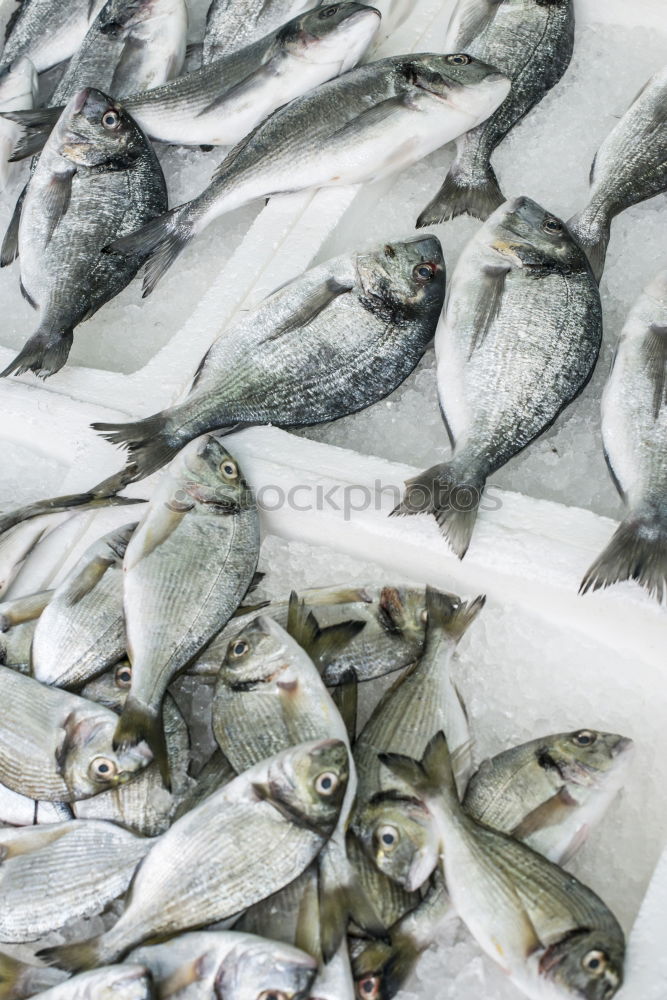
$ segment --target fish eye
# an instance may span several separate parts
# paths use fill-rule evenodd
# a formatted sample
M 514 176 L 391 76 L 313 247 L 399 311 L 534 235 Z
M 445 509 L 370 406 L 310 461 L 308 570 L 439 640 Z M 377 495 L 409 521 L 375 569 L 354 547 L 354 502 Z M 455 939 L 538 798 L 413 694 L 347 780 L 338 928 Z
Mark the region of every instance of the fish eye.
M 257 1000 L 289 1000 L 288 995 L 284 991 L 268 989 L 263 991 L 258 995 Z
M 230 459 L 221 464 L 220 469 L 223 475 L 229 479 L 234 479 L 238 477 L 238 468 L 235 462 Z
M 381 980 L 380 976 L 376 974 L 367 974 L 357 982 L 357 995 L 360 1000 L 376 1000 L 380 996 Z
M 447 62 L 453 65 L 466 65 L 471 62 L 471 58 L 469 55 L 461 53 L 451 55 L 447 56 Z
M 597 734 L 591 731 L 585 730 L 574 733 L 573 740 L 577 745 L 582 747 L 591 746 L 596 740 Z
M 91 763 L 89 767 L 89 774 L 94 780 L 103 781 L 110 781 L 117 775 L 118 769 L 115 761 L 105 757 L 97 757 Z
M 321 795 L 327 797 L 331 796 L 335 792 L 339 785 L 339 777 L 333 772 L 327 771 L 319 775 L 315 781 L 315 790 Z
M 413 277 L 415 281 L 421 284 L 425 284 L 431 281 L 435 275 L 436 271 L 436 265 L 431 262 L 422 262 L 413 268 Z
M 113 109 L 108 109 L 102 117 L 101 122 L 104 128 L 111 131 L 115 130 L 120 125 L 120 115 Z
M 399 832 L 397 828 L 391 825 L 383 825 L 378 829 L 376 834 L 379 844 L 386 852 L 390 852 L 398 845 L 399 839 Z
M 595 949 L 588 952 L 582 959 L 582 967 L 588 972 L 595 974 L 602 974 L 606 969 L 608 962 L 608 957 L 603 951 Z
M 230 652 L 233 657 L 239 658 L 245 655 L 250 649 L 248 642 L 242 639 L 239 639 L 232 643 Z
M 324 8 L 319 14 L 320 19 L 326 19 L 331 17 L 335 15 L 339 10 L 339 5 L 331 5 Z
M 559 235 L 563 233 L 563 226 L 557 218 L 549 217 L 542 223 L 542 228 L 547 234 L 554 235 Z
M 124 688 L 128 688 L 131 686 L 132 678 L 132 667 L 128 664 L 123 664 L 116 668 L 115 679 L 116 687 Z

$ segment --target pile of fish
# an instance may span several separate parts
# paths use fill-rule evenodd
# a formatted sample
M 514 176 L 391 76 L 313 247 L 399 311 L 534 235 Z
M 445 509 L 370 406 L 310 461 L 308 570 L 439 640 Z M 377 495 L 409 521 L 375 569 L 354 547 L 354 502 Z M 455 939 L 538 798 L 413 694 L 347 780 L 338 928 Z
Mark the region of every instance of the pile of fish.
M 654 75 L 600 148 L 591 177 L 590 202 L 568 224 L 524 195 L 505 198 L 490 161 L 497 145 L 564 75 L 575 46 L 573 0 L 458 0 L 442 51 L 372 59 L 382 12 L 364 2 L 212 0 L 201 43 L 188 53 L 186 0 L 0 0 L 7 35 L 0 63 L 0 153 L 3 183 L 12 161 L 31 158 L 0 256 L 1 266 L 18 260 L 21 292 L 37 312 L 36 330 L 3 374 L 55 375 L 66 363 L 76 328 L 125 288 L 143 267 L 145 296 L 211 221 L 247 203 L 283 192 L 379 181 L 456 140 L 456 160 L 414 229 L 468 213 L 481 221 L 448 281 L 441 239 L 421 232 L 341 254 L 298 275 L 228 327 L 205 353 L 183 401 L 145 419 L 93 427 L 127 454 L 124 467 L 82 495 L 43 499 L 0 518 L 0 877 L 0 998 L 155 1000 L 389 1000 L 451 919 L 459 919 L 482 948 L 532 1000 L 610 1000 L 624 982 L 624 932 L 604 901 L 565 868 L 602 818 L 624 781 L 633 741 L 592 728 L 543 735 L 482 762 L 456 677 L 455 647 L 476 624 L 485 602 L 399 582 L 327 586 L 263 600 L 258 502 L 224 437 L 231 429 L 267 424 L 296 428 L 334 420 L 378 403 L 405 382 L 435 337 L 439 402 L 452 447 L 451 457 L 409 481 L 395 515 L 433 514 L 457 557 L 469 550 L 486 479 L 546 430 L 585 387 L 595 368 L 603 334 L 599 285 L 614 216 L 667 188 L 667 74 Z M 624 328 L 603 402 L 604 449 L 629 513 L 582 583 L 582 592 L 634 578 L 661 601 L 667 594 L 667 270 L 650 282 Z M 16 577 L 83 510 L 97 517 L 132 508 L 62 566 L 52 589 L 23 593 Z M 171 208 L 154 143 L 231 147 L 204 191 Z M 144 501 L 123 497 L 121 490 L 163 470 Z

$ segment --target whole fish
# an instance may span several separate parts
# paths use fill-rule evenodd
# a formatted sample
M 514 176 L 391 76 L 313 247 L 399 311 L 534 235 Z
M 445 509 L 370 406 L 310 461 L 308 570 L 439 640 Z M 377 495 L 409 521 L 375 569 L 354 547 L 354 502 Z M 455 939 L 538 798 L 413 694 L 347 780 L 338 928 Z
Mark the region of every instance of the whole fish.
M 598 589 L 623 580 L 636 580 L 661 602 L 667 593 L 667 271 L 663 271 L 651 281 L 632 309 L 621 334 L 612 369 L 602 399 L 602 431 L 606 457 L 615 483 L 627 506 L 627 514 L 606 548 L 589 569 L 581 585 L 581 592 Z
M 152 974 L 159 996 L 168 996 L 177 992 L 179 1000 L 207 1000 L 215 996 L 224 996 L 225 1000 L 271 1000 L 305 1000 L 315 976 L 317 964 L 312 957 L 299 949 L 248 934 L 231 931 L 200 931 L 181 935 L 161 944 L 139 947 L 128 956 L 128 961 L 146 966 Z
M 89 26 L 103 5 L 104 0 L 68 0 L 66 6 L 56 0 L 20 0 L 6 27 L 4 47 L 0 59 L 0 73 L 6 70 L 10 64 L 22 57 L 28 57 L 37 72 L 42 72 L 67 59 L 74 54 L 84 38 Z
M 394 514 L 433 513 L 456 556 L 462 559 L 469 547 L 486 479 L 544 431 L 587 384 L 597 360 L 602 336 L 602 319 L 599 292 L 585 256 L 568 231 L 566 225 L 526 197 L 511 200 L 495 212 L 464 249 L 451 282 L 447 308 L 435 335 L 439 402 L 454 451 L 450 460 L 432 467 L 407 483 L 406 495 Z
M 2 259 L 6 264 L 20 252 L 22 289 L 29 302 L 40 312 L 39 326 L 14 361 L 1 374 L 20 373 L 30 370 L 45 378 L 62 368 L 71 348 L 74 328 L 130 283 L 140 265 L 140 258 L 102 253 L 105 246 L 118 235 L 130 231 L 165 209 L 167 201 L 165 181 L 154 151 L 137 125 L 113 100 L 96 90 L 86 89 L 71 97 L 42 153 L 27 188 L 20 215 L 17 246 L 12 237 L 4 241 Z
M 69 802 L 88 797 L 127 781 L 150 762 L 151 756 L 145 745 L 120 752 L 112 750 L 112 737 L 118 720 L 113 712 L 76 695 L 44 685 L 6 667 L 0 667 L 0 703 L 12 707 L 0 719 L 0 782 L 11 789 L 31 798 L 60 802 Z
M 62 981 L 66 977 L 62 971 L 20 960 L 0 951 L 0 997 L 4 1000 L 23 1000 L 36 994 L 46 990 Z
M 459 137 L 456 143 L 456 157 L 439 192 L 420 215 L 417 226 L 430 226 L 465 213 L 486 220 L 505 200 L 490 162 L 494 151 L 508 133 L 561 79 L 571 60 L 574 44 L 574 0 L 459 0 L 449 25 L 444 45 L 445 51 L 462 51 L 494 65 L 512 81 L 512 87 L 506 99 L 487 121 Z
M 190 759 L 190 739 L 187 725 L 174 699 L 167 693 L 162 706 L 162 726 L 165 738 L 172 787 L 170 792 L 164 788 L 157 763 L 153 762 L 132 781 L 73 804 L 73 811 L 77 817 L 110 820 L 144 836 L 152 837 L 165 832 L 175 814 L 177 804 L 189 792 L 192 784 L 188 774 Z M 120 714 L 125 704 L 131 687 L 132 669 L 128 661 L 123 661 L 82 688 L 82 696 L 101 704 Z
M 428 236 L 362 253 L 342 256 L 315 267 L 277 291 L 216 340 L 200 364 L 190 393 L 184 402 L 145 419 L 130 424 L 93 424 L 110 440 L 129 449 L 127 468 L 119 476 L 123 483 L 141 479 L 164 464 L 192 438 L 208 430 L 239 424 L 305 425 L 331 420 L 367 407 L 397 388 L 416 366 L 434 333 L 445 292 L 444 260 L 438 239 Z M 108 482 L 97 487 L 98 492 L 108 492 Z
M 382 761 L 431 814 L 442 844 L 445 880 L 454 908 L 482 949 L 507 972 L 514 984 L 533 1000 L 543 1000 L 546 996 L 609 1000 L 622 985 L 625 939 L 617 920 L 599 897 L 571 875 L 520 842 L 476 822 L 464 810 L 459 801 L 446 740 L 442 732 L 431 741 L 420 762 L 397 754 L 382 754 Z
M 385 693 L 355 743 L 354 756 L 360 777 L 354 828 L 369 856 L 377 861 L 377 851 L 386 847 L 386 853 L 391 856 L 397 847 L 396 838 L 390 842 L 389 824 L 378 833 L 374 825 L 368 823 L 368 806 L 373 812 L 381 804 L 393 805 L 396 798 L 404 792 L 390 773 L 381 766 L 378 754 L 385 752 L 403 753 L 410 752 L 421 753 L 432 738 L 446 723 L 452 735 L 453 745 L 459 750 L 458 781 L 464 788 L 470 773 L 468 746 L 470 739 L 466 716 L 450 674 L 450 661 L 457 643 L 482 609 L 485 599 L 481 596 L 470 602 L 462 602 L 459 598 L 427 588 L 426 595 L 428 619 L 425 650 L 422 658 Z M 419 888 L 430 872 L 424 875 L 417 866 L 414 877 L 405 887 L 412 891 Z
M 407 167 L 486 119 L 509 93 L 509 80 L 494 68 L 467 55 L 418 54 L 391 57 L 360 67 L 320 86 L 275 112 L 232 150 L 216 170 L 208 188 L 194 200 L 177 207 L 129 237 L 115 240 L 111 249 L 132 255 L 148 255 L 143 294 L 148 294 L 190 241 L 216 218 L 254 200 L 282 192 L 376 181 Z
M 348 751 L 340 740 L 299 745 L 261 763 L 211 796 L 176 822 L 152 847 L 134 878 L 125 909 L 117 923 L 103 935 L 86 942 L 45 949 L 40 955 L 63 967 L 73 969 L 93 966 L 117 958 L 148 938 L 171 937 L 178 932 L 228 918 L 289 883 L 314 860 L 335 827 L 346 790 L 348 771 Z
M 625 114 L 604 140 L 595 157 L 591 170 L 591 188 L 588 205 L 572 218 L 568 224 L 573 235 L 589 256 L 594 273 L 599 280 L 603 273 L 612 220 L 627 208 L 667 191 L 667 117 L 665 110 L 667 99 L 667 66 L 652 76 Z
M 154 994 L 151 976 L 147 969 L 142 966 L 128 964 L 111 966 L 84 973 L 55 986 L 39 994 L 44 1000 L 153 1000 Z
M 263 0 L 262 4 L 253 3 L 239 3 L 234 0 L 212 0 L 208 9 L 203 47 L 202 60 L 204 64 L 208 64 L 248 46 L 276 30 L 287 21 L 317 5 L 317 0 Z
M 123 578 L 122 565 L 127 545 L 137 524 L 132 522 L 103 536 L 92 544 L 55 591 L 36 625 L 32 650 L 32 674 L 38 681 L 67 688 L 78 688 L 119 661 L 125 655 L 126 643 L 123 609 Z
M 38 85 L 37 76 L 33 65 L 28 58 L 23 57 L 5 71 L 4 75 L 0 74 L 0 113 L 17 110 L 28 111 L 33 108 L 37 98 Z M 0 191 L 6 187 L 10 174 L 10 161 L 15 143 L 20 136 L 20 128 L 7 119 L 0 117 Z
M 0 941 L 17 943 L 35 940 L 70 923 L 102 912 L 108 904 L 126 891 L 137 866 L 149 850 L 152 842 L 111 823 L 93 820 L 74 820 L 66 823 L 0 830 L 0 892 L 3 902 L 0 912 Z
M 128 544 L 124 560 L 124 601 L 129 659 L 132 665 L 131 687 L 113 740 L 116 747 L 132 747 L 145 738 L 152 749 L 166 784 L 168 780 L 168 762 L 161 720 L 161 703 L 169 684 L 227 622 L 244 597 L 255 573 L 259 548 L 259 521 L 255 499 L 234 459 L 217 439 L 207 435 L 190 443 L 176 458 L 154 492 L 145 514 Z

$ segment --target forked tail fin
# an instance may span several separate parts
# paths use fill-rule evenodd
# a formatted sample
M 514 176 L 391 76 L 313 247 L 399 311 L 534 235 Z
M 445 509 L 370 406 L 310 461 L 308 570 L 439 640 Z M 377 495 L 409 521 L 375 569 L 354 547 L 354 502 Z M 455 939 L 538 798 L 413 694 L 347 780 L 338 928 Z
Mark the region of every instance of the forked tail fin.
M 459 803 L 452 761 L 444 732 L 439 732 L 429 742 L 420 761 L 400 754 L 392 753 L 379 753 L 380 762 L 414 792 L 416 797 L 425 800 L 443 793 L 455 803 Z
M 619 526 L 607 547 L 589 569 L 579 589 L 582 594 L 604 588 L 625 580 L 635 580 L 660 602 L 667 597 L 667 519 L 655 511 L 630 514 Z
M 113 444 L 127 449 L 128 455 L 127 467 L 123 476 L 124 484 L 141 480 L 170 462 L 187 441 L 176 439 L 169 431 L 169 423 L 166 413 L 161 412 L 146 418 L 126 423 L 92 423 L 92 428 L 100 433 Z
M 53 128 L 64 108 L 60 107 L 44 108 L 25 111 L 14 111 L 0 113 L 2 117 L 22 127 L 24 131 L 16 142 L 14 150 L 10 158 L 10 162 L 16 162 L 40 152 L 46 143 Z
M 492 167 L 489 163 L 485 172 L 476 178 L 471 178 L 458 167 L 457 161 L 454 161 L 439 191 L 422 212 L 417 221 L 417 227 L 422 228 L 439 224 L 465 214 L 485 221 L 505 200 Z
M 59 371 L 65 363 L 69 354 L 73 340 L 73 329 L 64 330 L 60 329 L 54 330 L 49 326 L 36 332 L 29 339 L 13 361 L 0 373 L 0 377 L 5 377 L 11 374 L 20 375 L 32 370 L 39 378 L 45 379 Z
M 166 272 L 195 235 L 194 228 L 190 220 L 189 203 L 173 208 L 173 209 L 151 221 L 137 231 L 114 241 L 106 248 L 107 252 L 119 253 L 146 261 L 143 285 L 143 297 L 149 296 Z

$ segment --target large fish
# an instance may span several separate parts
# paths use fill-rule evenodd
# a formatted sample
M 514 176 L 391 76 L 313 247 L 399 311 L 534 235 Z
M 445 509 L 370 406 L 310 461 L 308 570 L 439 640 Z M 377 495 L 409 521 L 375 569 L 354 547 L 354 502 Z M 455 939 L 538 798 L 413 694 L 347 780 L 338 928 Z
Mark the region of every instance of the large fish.
M 68 802 L 88 797 L 127 781 L 150 762 L 152 756 L 144 744 L 121 752 L 112 749 L 112 739 L 118 719 L 112 711 L 71 693 L 47 686 L 6 667 L 0 667 L 0 702 L 11 709 L 4 712 L 0 721 L 0 782 L 11 789 L 31 798 L 60 802 Z
M 262 0 L 261 4 L 253 0 L 212 0 L 208 8 L 202 58 L 204 64 L 210 63 L 246 47 L 263 38 L 289 20 L 317 5 L 317 0 Z M 339 3 L 328 7 L 340 7 Z
M 625 209 L 657 195 L 667 190 L 667 71 L 666 67 L 652 76 L 625 114 L 604 140 L 595 157 L 591 170 L 591 189 L 588 204 L 570 220 L 569 225 L 574 236 L 589 256 L 594 273 L 599 280 L 603 272 L 613 219 Z
M 192 661 L 235 612 L 250 584 L 256 569 L 259 547 L 259 520 L 255 499 L 235 461 L 217 439 L 207 436 L 197 439 L 181 451 L 154 492 L 146 513 L 128 544 L 124 560 L 124 603 L 129 658 L 132 665 L 131 687 L 113 741 L 117 747 L 132 747 L 145 738 L 152 748 L 163 775 L 168 781 L 168 764 L 161 719 L 162 700 L 170 681 Z
M 466 213 L 484 220 L 505 201 L 490 161 L 495 149 L 508 133 L 546 94 L 562 77 L 570 62 L 574 45 L 574 0 L 458 0 L 449 25 L 444 45 L 445 51 L 463 51 L 494 65 L 512 80 L 511 93 L 487 121 L 458 138 L 456 144 L 456 157 L 439 192 L 419 216 L 418 227 L 436 224 Z
M 313 424 L 355 412 L 386 396 L 413 371 L 434 333 L 445 292 L 445 274 L 441 246 L 436 238 L 428 236 L 401 243 L 388 244 L 365 253 L 347 254 L 317 266 L 275 292 L 216 340 L 201 362 L 191 390 L 184 402 L 152 416 L 130 424 L 94 424 L 108 439 L 130 451 L 126 470 L 95 488 L 105 494 L 116 478 L 122 483 L 139 480 L 160 467 L 194 437 L 212 429 L 241 424 L 273 423 L 282 425 Z
M 432 467 L 407 483 L 404 499 L 394 514 L 433 513 L 456 556 L 462 558 L 469 547 L 486 479 L 543 432 L 586 385 L 597 361 L 602 335 L 602 317 L 599 292 L 585 256 L 562 222 L 526 197 L 511 200 L 495 212 L 464 249 L 451 282 L 447 307 L 436 334 L 438 397 L 453 449 L 450 460 Z
M 84 38 L 89 26 L 103 5 L 104 0 L 69 0 L 65 5 L 59 0 L 19 0 L 12 16 L 6 26 L 4 47 L 0 59 L 0 73 L 6 70 L 10 64 L 25 56 L 29 58 L 37 72 L 41 72 L 67 59 L 74 54 Z
M 71 347 L 74 329 L 129 283 L 142 261 L 139 257 L 104 254 L 103 250 L 110 241 L 163 211 L 167 202 L 165 181 L 154 151 L 137 125 L 114 101 L 95 89 L 84 89 L 70 100 L 48 141 L 28 185 L 22 205 L 18 235 L 12 229 L 3 246 L 2 263 L 9 263 L 20 251 L 22 291 L 39 313 L 39 327 L 2 375 L 32 371 L 45 378 L 63 367 Z
M 283 192 L 376 181 L 407 167 L 486 119 L 508 94 L 509 80 L 494 68 L 467 55 L 421 54 L 386 58 L 354 70 L 324 84 L 276 112 L 233 149 L 217 169 L 208 188 L 194 200 L 177 207 L 129 237 L 114 241 L 112 249 L 132 255 L 149 255 L 143 288 L 147 295 L 190 241 L 216 218 L 258 198 Z
M 582 583 L 582 591 L 594 590 L 628 579 L 636 580 L 661 602 L 667 593 L 667 271 L 663 271 L 651 281 L 632 309 L 621 334 L 612 369 L 602 398 L 602 428 L 605 451 L 613 479 L 626 504 L 627 514 L 606 548 L 589 569 Z
M 244 773 L 173 824 L 147 854 L 133 881 L 125 909 L 117 923 L 103 935 L 86 942 L 46 949 L 39 954 L 66 968 L 89 968 L 117 958 L 147 939 L 171 937 L 178 932 L 228 918 L 288 884 L 311 864 L 335 828 L 346 791 L 349 754 L 341 741 L 326 741 L 294 747 Z

